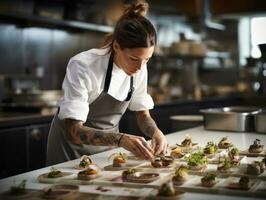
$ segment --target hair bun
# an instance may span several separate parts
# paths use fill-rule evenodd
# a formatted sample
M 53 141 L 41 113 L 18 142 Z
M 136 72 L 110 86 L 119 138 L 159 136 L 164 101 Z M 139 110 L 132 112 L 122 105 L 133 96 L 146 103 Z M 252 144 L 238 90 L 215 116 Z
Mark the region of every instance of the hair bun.
M 142 16 L 146 16 L 149 5 L 148 7 L 148 3 L 141 1 L 135 1 L 135 2 L 127 6 L 124 12 L 124 15 L 127 15 L 138 14 Z

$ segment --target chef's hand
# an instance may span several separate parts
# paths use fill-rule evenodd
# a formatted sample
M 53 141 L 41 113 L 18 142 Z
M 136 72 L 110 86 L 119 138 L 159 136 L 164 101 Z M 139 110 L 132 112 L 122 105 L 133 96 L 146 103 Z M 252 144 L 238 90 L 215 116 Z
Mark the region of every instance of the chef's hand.
M 157 128 L 153 134 L 152 139 L 152 148 L 154 152 L 155 155 L 164 154 L 166 153 L 167 147 L 167 141 L 163 133 Z
M 149 160 L 153 158 L 154 154 L 153 150 L 143 137 L 131 135 L 129 134 L 124 134 L 120 142 L 119 146 L 122 147 L 131 152 L 136 156 L 142 159 Z

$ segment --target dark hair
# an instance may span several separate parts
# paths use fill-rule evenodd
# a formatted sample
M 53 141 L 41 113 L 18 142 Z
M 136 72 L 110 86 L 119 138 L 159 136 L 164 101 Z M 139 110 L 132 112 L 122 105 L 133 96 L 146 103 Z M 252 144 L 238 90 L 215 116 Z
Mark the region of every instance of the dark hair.
M 118 20 L 113 33 L 108 35 L 105 39 L 104 44 L 104 48 L 108 46 L 112 49 L 113 42 L 115 41 L 119 44 L 121 49 L 130 48 L 141 48 L 150 47 L 156 45 L 156 32 L 154 27 L 152 24 L 145 16 L 148 9 L 148 4 L 140 1 L 136 1 L 127 7 L 124 12 L 122 16 Z

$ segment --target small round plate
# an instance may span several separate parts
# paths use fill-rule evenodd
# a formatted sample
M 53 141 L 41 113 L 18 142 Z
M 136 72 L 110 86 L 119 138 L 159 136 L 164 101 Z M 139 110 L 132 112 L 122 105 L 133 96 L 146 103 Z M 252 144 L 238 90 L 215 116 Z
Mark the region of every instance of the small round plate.
M 158 173 L 152 173 L 140 172 L 136 172 L 136 173 L 132 175 L 128 175 L 127 178 L 128 181 L 143 183 L 147 183 L 157 180 L 160 176 L 160 174 Z
M 43 189 L 44 193 L 43 194 L 43 198 L 50 199 L 55 199 L 70 198 L 70 196 L 74 195 L 74 194 L 78 193 L 79 189 L 79 186 L 75 185 L 59 184 L 61 185 L 55 185 L 46 187 Z

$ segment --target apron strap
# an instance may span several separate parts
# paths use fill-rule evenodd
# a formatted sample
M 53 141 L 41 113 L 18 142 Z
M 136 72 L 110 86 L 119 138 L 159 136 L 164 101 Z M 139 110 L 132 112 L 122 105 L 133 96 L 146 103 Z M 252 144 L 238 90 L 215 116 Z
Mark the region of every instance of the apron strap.
M 131 99 L 133 91 L 134 91 L 133 80 L 133 76 L 131 76 L 130 79 L 130 88 L 126 99 L 125 100 L 125 101 L 129 101 Z
M 105 80 L 104 87 L 104 92 L 108 93 L 109 88 L 111 80 L 112 73 L 113 67 L 114 51 L 112 51 L 109 59 L 108 64 Z M 131 98 L 132 94 L 134 90 L 133 83 L 133 76 L 131 76 L 130 79 L 130 88 L 127 96 L 125 100 L 125 101 L 129 101 Z
M 106 92 L 108 92 L 111 80 L 113 65 L 114 51 L 112 51 L 108 62 L 107 72 L 106 74 L 104 88 L 104 92 L 108 93 Z

